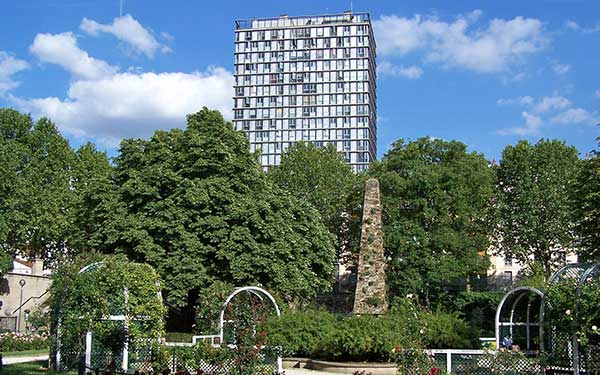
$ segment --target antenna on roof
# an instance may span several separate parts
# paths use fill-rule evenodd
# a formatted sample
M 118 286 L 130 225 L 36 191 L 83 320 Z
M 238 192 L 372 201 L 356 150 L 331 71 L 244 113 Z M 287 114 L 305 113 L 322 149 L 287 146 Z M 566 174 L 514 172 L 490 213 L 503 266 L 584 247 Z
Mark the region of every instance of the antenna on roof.
M 354 1 L 350 0 L 350 12 L 353 12 L 353 2 Z

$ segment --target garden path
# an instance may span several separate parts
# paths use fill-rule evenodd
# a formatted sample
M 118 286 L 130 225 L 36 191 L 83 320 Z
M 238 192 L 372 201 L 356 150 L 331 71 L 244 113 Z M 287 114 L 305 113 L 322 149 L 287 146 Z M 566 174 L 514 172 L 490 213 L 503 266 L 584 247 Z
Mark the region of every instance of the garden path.
M 3 364 L 7 365 L 9 364 L 13 364 L 31 362 L 39 361 L 48 360 L 48 356 L 47 354 L 45 355 L 28 356 L 18 357 L 9 357 L 3 358 Z
M 320 371 L 306 369 L 290 368 L 284 368 L 284 371 L 286 375 L 340 375 L 339 373 L 335 373 Z

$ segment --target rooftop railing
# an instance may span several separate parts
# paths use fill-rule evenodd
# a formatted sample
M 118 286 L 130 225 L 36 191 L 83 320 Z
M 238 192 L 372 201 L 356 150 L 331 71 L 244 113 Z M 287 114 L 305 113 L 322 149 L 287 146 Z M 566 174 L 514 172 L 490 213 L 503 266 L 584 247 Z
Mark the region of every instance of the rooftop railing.
M 235 21 L 235 29 L 252 29 L 265 28 L 288 27 L 300 26 L 323 25 L 328 25 L 354 23 L 370 22 L 370 17 L 368 13 L 358 13 L 347 12 L 340 14 L 309 16 L 296 16 L 292 17 L 285 15 L 272 18 L 258 18 L 238 20 Z

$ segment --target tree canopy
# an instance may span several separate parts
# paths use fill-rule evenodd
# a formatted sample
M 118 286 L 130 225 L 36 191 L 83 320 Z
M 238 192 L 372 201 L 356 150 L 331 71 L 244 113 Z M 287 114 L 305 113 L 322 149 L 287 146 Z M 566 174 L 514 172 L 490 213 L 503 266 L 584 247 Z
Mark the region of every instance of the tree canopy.
M 504 149 L 501 162 L 497 170 L 498 182 L 495 205 L 496 229 L 495 241 L 497 249 L 507 257 L 513 258 L 530 270 L 534 268 L 534 264 L 538 262 L 547 278 L 562 261 L 558 254 L 573 250 L 573 225 L 569 195 L 570 186 L 576 172 L 579 160 L 577 150 L 561 141 L 542 139 L 534 145 L 522 140 L 514 146 L 509 145 Z
M 334 250 L 333 238 L 319 219 L 319 213 L 307 203 L 292 196 L 270 182 L 262 171 L 256 156 L 249 151 L 249 142 L 244 134 L 233 130 L 231 123 L 225 121 L 217 111 L 204 109 L 187 117 L 188 126 L 185 130 L 157 131 L 149 140 L 129 139 L 122 142 L 119 155 L 115 160 L 113 185 L 98 184 L 99 189 L 89 196 L 98 203 L 94 209 L 95 223 L 103 223 L 91 237 L 99 239 L 104 250 L 127 254 L 130 259 L 151 264 L 163 278 L 166 298 L 172 305 L 185 306 L 192 291 L 200 291 L 218 280 L 236 285 L 259 284 L 279 293 L 287 300 L 306 299 L 329 288 L 332 281 Z
M 18 254 L 31 258 L 44 258 L 49 266 L 58 259 L 78 253 L 82 241 L 87 235 L 79 225 L 83 217 L 77 213 L 86 190 L 85 186 L 92 183 L 101 174 L 97 165 L 105 172 L 110 169 L 106 155 L 95 150 L 93 145 L 85 144 L 76 153 L 50 120 L 43 118 L 34 123 L 30 116 L 22 114 L 12 109 L 0 109 L 0 245 L 8 257 Z
M 344 162 L 342 155 L 331 145 L 320 148 L 311 143 L 299 142 L 288 149 L 282 156 L 280 165 L 273 167 L 269 170 L 269 175 L 275 183 L 300 199 L 307 201 L 319 210 L 324 222 L 333 234 L 337 233 L 340 227 L 341 215 L 346 207 L 346 199 L 355 178 L 350 166 Z
M 351 248 L 357 248 L 360 234 L 360 215 L 353 215 L 358 211 L 356 202 L 352 199 L 358 190 L 362 191 L 362 177 L 354 174 L 349 166 L 334 146 L 318 147 L 311 143 L 300 142 L 290 147 L 282 156 L 280 165 L 271 167 L 267 176 L 280 187 L 301 200 L 308 202 L 319 211 L 322 221 L 333 235 L 337 238 L 338 257 L 349 258 Z
M 572 210 L 575 223 L 575 231 L 577 236 L 578 254 L 581 260 L 586 261 L 600 261 L 600 151 L 594 151 L 590 157 L 580 162 L 576 177 L 571 190 Z
M 9 109 L 0 109 L 0 159 L 2 179 L 0 190 L 2 196 L 0 206 L 0 243 L 9 254 L 21 253 L 33 257 L 53 258 L 66 251 L 66 243 L 70 232 L 72 221 L 70 209 L 75 192 L 71 189 L 71 169 L 74 163 L 74 152 L 52 122 L 44 117 L 34 124 L 30 117 Z
M 388 284 L 393 294 L 418 293 L 426 303 L 439 295 L 445 284 L 485 271 L 489 264 L 487 257 L 481 254 L 487 249 L 490 226 L 487 216 L 487 210 L 493 194 L 494 173 L 482 155 L 475 152 L 468 153 L 464 143 L 428 138 L 422 138 L 411 142 L 397 141 L 379 164 L 373 165 L 371 173 L 380 179 L 385 242 L 385 250 L 391 258 L 388 274 Z

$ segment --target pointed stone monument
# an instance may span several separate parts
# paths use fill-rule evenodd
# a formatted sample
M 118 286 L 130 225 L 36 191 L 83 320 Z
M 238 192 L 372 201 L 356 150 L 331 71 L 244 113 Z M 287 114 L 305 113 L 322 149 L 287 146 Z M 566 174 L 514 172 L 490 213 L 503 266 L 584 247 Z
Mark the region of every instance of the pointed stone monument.
M 373 178 L 366 181 L 365 190 L 362 227 L 356 288 L 353 313 L 360 315 L 379 315 L 385 313 L 388 307 L 386 295 L 385 273 L 386 269 L 384 254 L 379 183 L 377 179 Z

